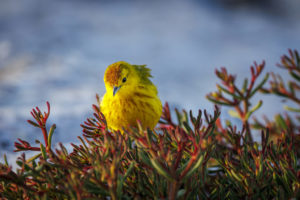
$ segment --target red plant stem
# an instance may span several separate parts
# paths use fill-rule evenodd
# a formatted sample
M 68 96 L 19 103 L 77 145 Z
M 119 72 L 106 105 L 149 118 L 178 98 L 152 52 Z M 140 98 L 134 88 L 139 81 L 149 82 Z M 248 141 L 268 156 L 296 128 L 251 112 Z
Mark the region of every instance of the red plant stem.
M 232 101 L 230 101 L 230 100 L 223 97 L 219 97 L 219 99 L 224 101 L 225 103 L 233 105 L 236 104 Z
M 176 198 L 178 187 L 178 181 L 174 181 L 170 183 L 170 188 L 169 195 L 168 199 L 171 200 L 175 200 Z
M 200 138 L 198 145 L 199 146 L 201 146 L 202 140 L 211 130 L 213 128 L 214 124 L 210 123 L 209 124 L 204 133 L 202 136 L 202 138 Z
M 251 93 L 251 91 L 254 85 L 256 78 L 257 77 L 252 77 L 252 79 L 249 86 L 247 90 L 246 98 L 248 98 Z
M 40 148 L 38 147 L 30 147 L 16 146 L 16 145 L 15 143 L 16 150 L 14 150 L 14 152 L 25 151 L 40 151 Z M 20 147 L 23 148 L 25 149 L 20 149 Z
M 40 151 L 40 148 L 38 147 L 29 147 L 25 150 L 38 151 Z
M 244 114 L 239 106 L 237 106 L 239 105 L 235 106 L 235 108 L 237 111 L 239 115 L 243 122 Z
M 249 103 L 247 98 L 243 101 L 244 105 L 244 111 L 243 124 L 244 124 L 246 131 L 246 133 L 248 136 L 251 144 L 253 141 L 253 140 L 250 127 L 248 120 L 249 119 L 245 119 L 246 114 L 248 113 Z
M 246 134 L 248 135 L 250 143 L 254 142 L 253 141 L 253 140 L 250 128 L 249 123 L 247 120 L 244 125 L 245 125 L 246 130 Z
M 241 119 L 246 130 L 246 133 L 249 138 L 250 142 L 253 142 L 253 140 L 251 132 L 249 123 L 247 119 L 245 119 L 246 113 L 248 112 L 248 108 L 249 104 L 247 99 L 246 98 L 243 102 L 244 107 L 244 111 L 242 111 L 242 110 L 239 106 L 235 106 L 235 108 L 237 111 Z
M 46 150 L 48 151 L 48 138 L 47 131 L 45 125 L 43 126 L 45 127 L 41 127 L 41 128 L 44 138 Z
M 186 175 L 194 163 L 196 159 L 197 156 L 196 156 L 198 153 L 194 155 L 193 154 L 188 164 L 182 173 L 181 172 L 180 179 L 181 179 Z
M 81 200 L 81 197 L 80 192 L 78 188 L 78 187 L 75 188 L 77 200 Z
M 243 95 L 238 88 L 234 85 L 233 86 L 235 91 L 242 97 Z
M 183 154 L 181 153 L 183 153 L 183 149 L 181 148 L 178 153 L 176 157 L 176 159 L 175 163 L 173 167 L 173 169 L 175 172 L 178 167 L 181 160 Z

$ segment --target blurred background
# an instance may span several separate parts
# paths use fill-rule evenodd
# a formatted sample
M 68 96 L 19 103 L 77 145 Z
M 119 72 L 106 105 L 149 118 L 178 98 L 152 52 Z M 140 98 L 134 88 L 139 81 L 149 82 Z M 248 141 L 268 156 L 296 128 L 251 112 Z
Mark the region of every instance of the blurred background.
M 11 154 L 13 150 L 13 142 L 20 138 L 33 142 L 36 138 L 42 141 L 40 130 L 29 125 L 26 120 L 31 118 L 30 112 L 34 105 L 46 110 L 46 101 L 50 101 L 51 109 L 49 124 L 56 123 L 57 129 L 53 139 L 55 143 L 59 142 L 68 143 L 77 141 L 76 137 L 82 134 L 80 125 L 92 112 L 91 105 L 96 103 L 95 94 L 103 95 L 105 91 L 103 80 L 104 71 L 109 64 L 122 60 L 135 64 L 146 64 L 152 69 L 153 81 L 158 87 L 159 94 L 163 103 L 168 101 L 172 107 L 183 108 L 190 110 L 205 109 L 212 110 L 213 106 L 204 96 L 214 90 L 217 79 L 214 74 L 214 69 L 224 66 L 238 77 L 238 81 L 249 75 L 249 67 L 255 61 L 259 62 L 266 60 L 265 72 L 272 71 L 282 74 L 282 70 L 276 67 L 281 55 L 287 53 L 288 48 L 300 50 L 300 0 L 294 0 L 167 0 L 163 1 L 129 0 L 125 1 L 91 0 L 29 0 L 25 1 L 11 0 L 0 0 L 0 155 L 2 159 L 4 153 Z M 253 103 L 254 105 L 260 99 L 264 99 L 264 104 L 257 116 L 264 114 L 270 116 L 283 110 L 280 100 L 260 95 Z M 227 115 L 227 110 L 223 108 L 223 116 Z

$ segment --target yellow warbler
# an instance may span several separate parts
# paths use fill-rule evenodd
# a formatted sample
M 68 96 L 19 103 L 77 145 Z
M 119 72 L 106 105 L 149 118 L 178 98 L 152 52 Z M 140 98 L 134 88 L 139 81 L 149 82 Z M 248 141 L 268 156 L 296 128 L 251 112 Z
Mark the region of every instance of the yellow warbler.
M 106 119 L 109 128 L 115 130 L 121 130 L 130 126 L 137 126 L 137 120 L 139 120 L 144 128 L 148 128 L 153 129 L 158 122 L 162 113 L 162 105 L 157 93 L 157 88 L 151 81 L 149 78 L 152 77 L 150 73 L 151 70 L 144 65 L 132 65 L 123 61 L 119 61 L 108 66 L 104 75 L 104 81 L 106 89 L 106 93 L 104 95 L 100 104 L 100 108 Z

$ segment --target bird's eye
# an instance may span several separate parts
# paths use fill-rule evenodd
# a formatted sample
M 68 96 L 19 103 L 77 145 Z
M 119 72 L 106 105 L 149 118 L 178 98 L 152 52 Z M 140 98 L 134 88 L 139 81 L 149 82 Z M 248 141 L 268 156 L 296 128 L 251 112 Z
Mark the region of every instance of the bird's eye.
M 125 83 L 127 79 L 126 78 L 125 76 L 122 81 L 124 83 Z

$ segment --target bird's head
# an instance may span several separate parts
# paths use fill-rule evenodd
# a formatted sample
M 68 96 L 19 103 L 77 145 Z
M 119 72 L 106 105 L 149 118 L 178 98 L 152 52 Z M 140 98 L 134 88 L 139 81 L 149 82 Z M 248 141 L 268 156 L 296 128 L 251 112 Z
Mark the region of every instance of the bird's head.
M 144 65 L 132 65 L 128 63 L 123 61 L 119 61 L 108 66 L 105 72 L 104 77 L 104 81 L 107 92 L 111 92 L 114 97 L 117 93 L 121 93 L 125 94 L 136 87 L 137 85 L 144 84 L 152 84 L 152 83 L 149 79 L 149 77 L 151 77 L 150 73 L 150 69 L 146 68 L 146 66 Z

